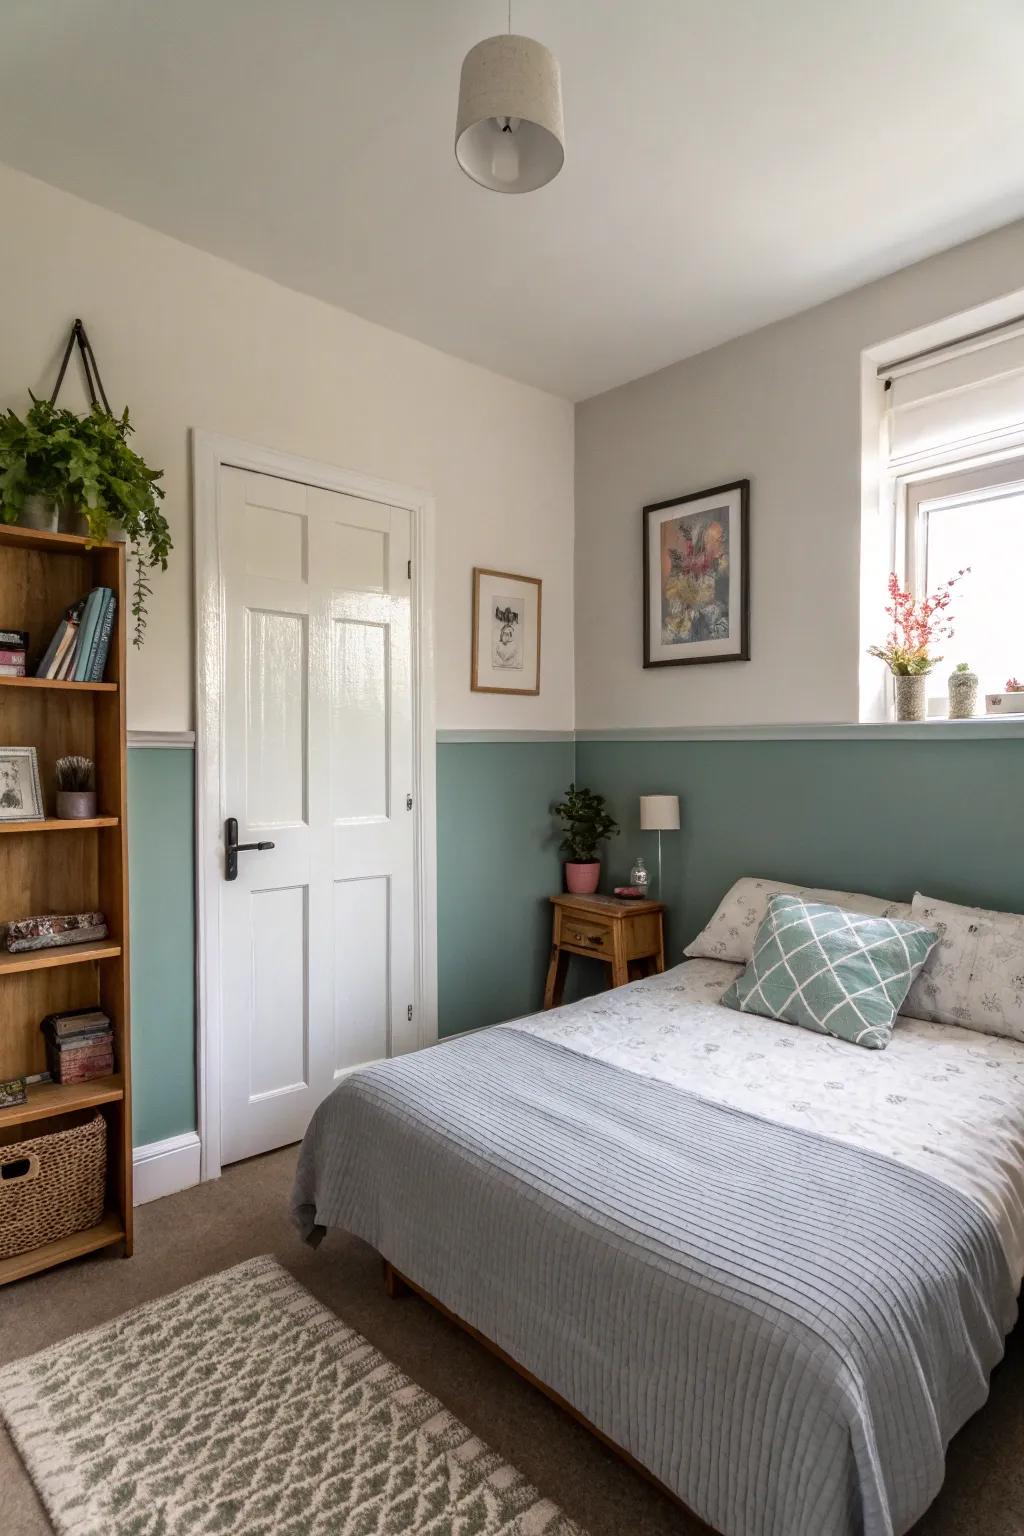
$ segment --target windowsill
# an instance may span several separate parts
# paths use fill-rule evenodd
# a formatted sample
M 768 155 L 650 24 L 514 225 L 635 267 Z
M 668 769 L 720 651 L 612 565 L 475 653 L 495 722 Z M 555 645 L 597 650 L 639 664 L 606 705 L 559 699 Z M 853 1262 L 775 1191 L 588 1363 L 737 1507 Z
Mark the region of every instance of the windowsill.
M 685 741 L 888 740 L 922 739 L 933 740 L 1000 740 L 1024 738 L 1024 714 L 1013 715 L 979 716 L 964 720 L 933 717 L 920 722 L 898 722 L 891 720 L 808 723 L 794 723 L 706 726 L 665 726 L 576 729 L 576 740 L 681 740 Z

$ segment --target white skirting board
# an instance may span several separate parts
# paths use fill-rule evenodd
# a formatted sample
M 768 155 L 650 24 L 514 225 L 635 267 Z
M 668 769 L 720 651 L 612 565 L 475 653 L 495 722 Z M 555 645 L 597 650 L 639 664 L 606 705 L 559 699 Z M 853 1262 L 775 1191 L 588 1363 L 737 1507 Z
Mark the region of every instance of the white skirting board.
M 200 1180 L 200 1138 L 196 1132 L 189 1132 L 162 1141 L 136 1147 L 133 1154 L 134 1178 L 134 1205 L 138 1206 L 197 1184 Z

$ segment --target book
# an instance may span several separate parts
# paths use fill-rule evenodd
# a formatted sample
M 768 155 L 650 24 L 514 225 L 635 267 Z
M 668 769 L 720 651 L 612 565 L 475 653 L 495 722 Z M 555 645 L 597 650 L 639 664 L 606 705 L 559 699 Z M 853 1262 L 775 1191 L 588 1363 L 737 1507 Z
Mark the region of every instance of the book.
M 79 640 L 76 649 L 73 671 L 70 675 L 77 681 L 88 681 L 89 664 L 98 622 L 103 604 L 104 589 L 98 587 L 91 590 L 86 599 L 80 624 Z
M 65 1084 L 87 1081 L 94 1078 L 110 1075 L 114 1069 L 113 1042 L 109 1040 L 78 1052 L 64 1054 L 48 1051 L 48 1066 L 54 1081 Z
M 0 676 L 18 677 L 22 677 L 26 675 L 26 669 L 24 663 L 17 665 L 0 663 Z
M 80 621 L 74 619 L 70 624 L 70 641 L 59 664 L 55 675 L 57 680 L 62 680 L 66 681 L 71 679 L 80 636 Z
M 91 637 L 82 681 L 97 681 L 102 679 L 95 677 L 96 662 L 101 650 L 103 632 L 113 595 L 109 588 L 101 588 L 96 623 Z
M 16 647 L 4 648 L 0 645 L 0 664 L 17 665 L 17 664 L 24 665 L 26 656 L 25 648 L 21 647 Z
M 84 605 L 83 599 L 67 609 L 50 642 L 36 670 L 36 676 L 40 678 L 56 679 L 59 675 L 59 670 L 68 648 L 73 643 L 77 630 L 77 623 Z
M 89 1048 L 112 1038 L 112 1028 L 109 1024 L 105 1029 L 98 1029 L 50 1042 L 53 1049 L 62 1055 Z
M 25 651 L 29 648 L 29 632 L 23 630 L 7 629 L 0 629 L 0 647 L 8 647 Z
M 79 1034 L 111 1026 L 111 1020 L 102 1009 L 95 1007 L 89 1007 L 81 1009 L 51 1014 L 42 1020 L 40 1028 L 46 1037 L 53 1039 L 72 1038 Z
M 115 595 L 111 590 L 101 622 L 101 627 L 98 633 L 95 657 L 90 672 L 90 681 L 102 681 L 112 636 L 117 602 Z

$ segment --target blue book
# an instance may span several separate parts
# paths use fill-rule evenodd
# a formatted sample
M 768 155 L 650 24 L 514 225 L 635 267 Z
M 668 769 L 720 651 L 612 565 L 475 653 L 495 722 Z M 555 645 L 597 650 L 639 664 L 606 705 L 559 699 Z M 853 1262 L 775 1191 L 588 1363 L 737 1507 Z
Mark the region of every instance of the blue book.
M 96 588 L 91 590 L 86 600 L 80 625 L 79 636 L 71 680 L 82 682 L 89 680 L 89 661 L 98 620 L 101 612 L 104 588 Z
M 114 623 L 116 607 L 116 598 L 111 591 L 108 604 L 102 620 L 102 626 L 98 633 L 98 637 L 96 653 L 92 667 L 89 681 L 102 681 L 107 659 Z
M 81 681 L 93 681 L 93 669 L 98 651 L 105 615 L 113 595 L 110 588 L 98 588 L 99 598 L 96 613 L 96 622 L 92 630 L 91 636 L 87 637 L 88 647 L 84 654 L 82 671 L 79 675 Z

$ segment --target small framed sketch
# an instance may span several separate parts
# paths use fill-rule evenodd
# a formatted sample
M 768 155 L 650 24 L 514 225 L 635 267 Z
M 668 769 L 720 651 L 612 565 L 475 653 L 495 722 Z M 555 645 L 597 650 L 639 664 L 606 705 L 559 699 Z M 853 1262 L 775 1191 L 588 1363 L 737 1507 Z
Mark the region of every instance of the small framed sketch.
M 644 667 L 650 667 L 750 659 L 749 612 L 749 480 L 739 481 L 644 507 Z
M 36 749 L 32 747 L 0 747 L 0 821 L 27 821 L 42 820 L 44 815 Z
M 540 690 L 541 626 L 541 579 L 474 567 L 473 576 L 473 622 L 471 690 L 479 692 L 537 695 Z

